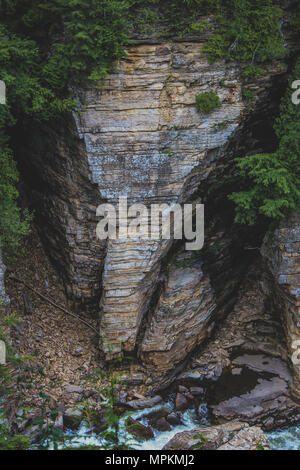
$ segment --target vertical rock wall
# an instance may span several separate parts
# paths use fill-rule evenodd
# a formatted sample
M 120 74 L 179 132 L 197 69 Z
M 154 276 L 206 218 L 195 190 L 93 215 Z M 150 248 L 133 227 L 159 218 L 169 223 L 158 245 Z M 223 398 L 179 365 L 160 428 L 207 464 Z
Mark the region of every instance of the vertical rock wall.
M 78 134 L 74 120 L 71 115 L 53 122 L 48 122 L 44 125 L 25 123 L 18 133 L 15 152 L 19 157 L 19 167 L 24 180 L 27 181 L 27 195 L 35 215 L 35 221 L 46 251 L 60 273 L 69 297 L 78 309 L 88 309 L 94 312 L 98 310 L 101 287 L 101 277 L 106 243 L 97 240 L 95 231 L 96 223 L 96 207 L 101 201 L 98 189 L 91 181 L 91 176 L 84 143 Z
M 229 143 L 239 134 L 239 140 L 243 140 L 242 124 L 247 111 L 242 98 L 240 71 L 236 65 L 223 62 L 209 64 L 201 50 L 203 42 L 196 40 L 192 42 L 159 41 L 155 44 L 138 44 L 129 49 L 127 56 L 103 85 L 80 93 L 81 108 L 70 118 L 35 128 L 26 124 L 16 143 L 23 175 L 27 174 L 38 226 L 47 251 L 60 271 L 70 297 L 81 307 L 87 306 L 100 316 L 101 346 L 107 358 L 120 357 L 127 352 L 134 352 L 150 370 L 160 375 L 166 374 L 206 338 L 223 307 L 215 309 L 216 299 L 209 278 L 203 274 L 200 257 L 181 266 L 177 262 L 166 272 L 165 261 L 172 245 L 171 241 L 144 240 L 140 238 L 111 240 L 107 243 L 96 239 L 96 208 L 101 202 L 117 203 L 120 196 L 127 196 L 128 204 L 140 202 L 148 207 L 153 203 L 187 203 L 202 183 L 207 185 L 211 175 L 222 175 L 236 153 L 226 157 Z M 223 105 L 207 116 L 195 110 L 195 94 L 215 90 Z M 272 83 L 272 76 L 282 74 L 282 68 L 276 64 L 271 71 L 251 86 L 261 103 Z M 222 279 L 231 268 L 217 259 L 214 270 L 222 270 Z M 237 282 L 226 279 L 223 291 L 230 285 L 234 289 Z M 230 293 L 224 292 L 218 304 L 224 304 Z
M 261 251 L 268 269 L 268 275 L 267 280 L 271 279 L 271 293 L 273 308 L 280 312 L 286 335 L 287 345 L 290 353 L 291 363 L 294 375 L 294 382 L 293 386 L 295 395 L 300 398 L 300 214 L 294 214 L 283 221 L 275 232 L 267 234 Z M 269 283 L 266 283 L 266 289 L 270 290 Z
M 153 45 L 138 45 L 129 50 L 127 58 L 119 64 L 118 70 L 107 80 L 101 91 L 92 90 L 87 92 L 83 98 L 85 112 L 78 119 L 79 132 L 84 138 L 93 180 L 98 186 L 101 197 L 116 203 L 119 196 L 127 196 L 129 203 L 142 202 L 148 206 L 155 202 L 172 204 L 186 201 L 198 186 L 201 181 L 205 180 L 217 163 L 218 152 L 208 152 L 223 147 L 239 124 L 244 107 L 241 97 L 241 86 L 238 80 L 238 70 L 233 66 L 226 66 L 223 62 L 216 65 L 209 65 L 206 58 L 201 52 L 202 43 L 168 43 Z M 101 305 L 101 330 L 103 348 L 108 357 L 121 355 L 123 351 L 131 351 L 135 349 L 141 323 L 158 280 L 161 259 L 168 251 L 170 243 L 136 239 L 129 241 L 125 240 L 109 241 L 103 275 L 103 291 Z M 217 91 L 223 106 L 207 116 L 197 112 L 194 105 L 196 94 L 213 90 Z M 201 314 L 194 324 L 198 328 L 201 323 Z

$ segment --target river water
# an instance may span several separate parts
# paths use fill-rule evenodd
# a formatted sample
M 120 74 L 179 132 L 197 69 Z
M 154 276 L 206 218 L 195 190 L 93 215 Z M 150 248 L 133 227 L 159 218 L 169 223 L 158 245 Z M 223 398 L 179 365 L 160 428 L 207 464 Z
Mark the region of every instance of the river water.
M 199 408 L 198 413 L 193 409 L 188 410 L 182 414 L 182 424 L 172 427 L 171 431 L 161 432 L 154 429 L 154 438 L 150 440 L 141 441 L 132 437 L 131 446 L 137 450 L 161 450 L 172 438 L 176 434 L 185 431 L 192 430 L 200 426 L 210 426 L 206 404 L 202 403 Z M 266 433 L 270 441 L 273 450 L 300 450 L 300 426 L 293 426 Z M 71 443 L 72 447 L 83 445 L 101 445 L 99 439 L 95 434 L 91 433 L 88 427 L 82 422 L 80 429 L 74 433 L 74 439 Z M 166 402 L 155 407 L 131 413 L 131 417 L 136 420 L 147 426 L 148 422 L 147 417 L 154 412 L 161 410 L 162 407 L 170 412 L 174 410 L 172 402 Z M 126 418 L 120 418 L 121 435 L 125 436 L 126 432 L 125 421 Z M 72 436 L 72 431 L 68 434 Z
M 282 429 L 277 430 L 272 432 L 266 433 L 271 443 L 272 449 L 277 450 L 300 450 L 300 426 L 293 426 Z

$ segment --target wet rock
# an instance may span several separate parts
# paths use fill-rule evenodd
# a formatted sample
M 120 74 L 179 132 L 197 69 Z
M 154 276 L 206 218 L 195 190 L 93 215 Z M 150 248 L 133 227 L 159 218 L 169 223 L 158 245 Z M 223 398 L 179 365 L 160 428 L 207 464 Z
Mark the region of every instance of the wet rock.
M 177 434 L 164 446 L 163 450 L 256 450 L 261 447 L 268 451 L 271 448 L 267 437 L 259 427 L 250 427 L 248 424 L 239 422 L 232 422 L 223 425 L 208 427 L 203 427 L 197 428 L 191 431 L 186 431 Z
M 179 393 L 188 393 L 189 391 L 190 390 L 186 387 L 181 385 L 179 385 L 178 389 Z
M 161 418 L 157 420 L 154 425 L 155 429 L 156 429 L 161 432 L 170 431 L 171 429 L 171 427 L 169 423 L 166 419 L 167 418 Z
M 281 422 L 283 415 L 288 422 L 294 422 L 295 416 L 299 415 L 299 406 L 289 398 L 284 395 L 288 392 L 288 384 L 282 379 L 278 377 L 272 377 L 267 380 L 259 378 L 256 386 L 247 393 L 226 400 L 216 405 L 210 405 L 209 407 L 215 419 L 220 423 L 233 420 L 247 420 L 248 423 L 258 424 L 267 430 L 278 425 Z M 273 421 L 268 419 L 273 417 Z
M 154 435 L 153 431 L 150 426 L 146 426 L 139 422 L 139 421 L 132 419 L 134 418 L 129 417 L 126 422 L 126 426 L 129 431 L 137 437 L 141 439 L 148 440 L 153 439 Z
M 78 428 L 81 422 L 82 418 L 82 412 L 80 409 L 76 408 L 69 408 L 64 412 L 63 417 L 63 422 L 64 428 L 74 430 Z
M 166 418 L 167 416 L 170 412 L 169 407 L 165 406 L 165 404 L 162 404 L 162 406 L 157 407 L 145 415 L 144 413 L 144 416 L 148 421 L 151 426 L 155 427 L 155 423 L 161 418 Z
M 175 400 L 175 406 L 176 410 L 182 412 L 186 411 L 189 407 L 189 404 L 186 398 L 183 394 L 179 393 L 177 393 Z
M 126 406 L 131 409 L 137 410 L 140 409 L 151 408 L 158 404 L 162 401 L 162 397 L 158 395 L 157 395 L 152 398 L 147 399 L 143 400 L 144 399 L 133 400 L 126 403 Z
M 181 420 L 179 416 L 174 412 L 172 413 L 171 413 L 167 416 L 167 420 L 172 426 L 176 426 L 181 424 Z
M 191 387 L 190 389 L 190 393 L 194 396 L 203 396 L 205 393 L 204 389 L 201 387 Z

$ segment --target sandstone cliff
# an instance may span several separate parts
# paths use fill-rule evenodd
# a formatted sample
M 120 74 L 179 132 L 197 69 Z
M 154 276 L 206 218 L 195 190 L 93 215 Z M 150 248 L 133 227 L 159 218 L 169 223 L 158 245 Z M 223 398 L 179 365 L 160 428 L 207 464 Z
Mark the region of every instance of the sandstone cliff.
M 78 94 L 78 109 L 71 118 L 34 128 L 25 123 L 22 132 L 22 147 L 16 145 L 17 153 L 22 154 L 22 173 L 30 176 L 30 191 L 41 237 L 46 249 L 62 276 L 68 296 L 79 309 L 86 308 L 100 317 L 101 348 L 107 360 L 133 353 L 152 377 L 163 377 L 184 363 L 190 353 L 210 335 L 216 321 L 232 308 L 249 259 L 243 250 L 243 239 L 232 229 L 220 228 L 215 215 L 206 235 L 208 251 L 214 251 L 213 260 L 200 253 L 196 256 L 181 253 L 171 242 L 139 239 L 100 241 L 96 238 L 96 207 L 102 202 L 117 203 L 119 196 L 127 196 L 128 203 L 141 202 L 148 206 L 152 203 L 183 203 L 199 195 L 199 188 L 205 189 L 232 170 L 234 157 L 240 152 L 261 150 L 263 137 L 261 126 L 272 113 L 280 98 L 280 92 L 276 94 L 276 86 L 285 74 L 280 63 L 271 64 L 266 75 L 247 86 L 257 95 L 249 109 L 243 101 L 239 67 L 222 61 L 211 65 L 201 51 L 202 40 L 188 42 L 172 41 L 133 45 L 127 52 L 127 56 L 103 85 Z M 223 105 L 208 116 L 197 112 L 194 105 L 196 93 L 215 90 Z

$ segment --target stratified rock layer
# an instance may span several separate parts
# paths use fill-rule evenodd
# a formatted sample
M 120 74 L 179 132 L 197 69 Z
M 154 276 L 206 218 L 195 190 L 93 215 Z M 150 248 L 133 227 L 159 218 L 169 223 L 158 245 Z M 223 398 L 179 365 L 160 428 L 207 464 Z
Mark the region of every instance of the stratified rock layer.
M 72 118 L 34 128 L 24 122 L 20 142 L 15 144 L 23 176 L 27 175 L 39 230 L 48 252 L 61 274 L 69 297 L 80 307 L 99 312 L 101 345 L 107 359 L 124 356 L 128 352 L 136 354 L 153 376 L 166 375 L 208 336 L 213 324 L 231 310 L 245 266 L 232 265 L 232 250 L 224 257 L 217 255 L 210 278 L 202 273 L 200 254 L 199 265 L 166 268 L 172 241 L 146 240 L 140 237 L 103 241 L 96 240 L 96 207 L 103 202 L 117 203 L 120 196 L 128 197 L 128 203 L 142 203 L 149 207 L 153 203 L 187 203 L 204 182 L 207 187 L 223 178 L 237 153 L 242 141 L 248 150 L 248 141 L 252 141 L 251 151 L 257 147 L 247 123 L 244 133 L 243 125 L 246 113 L 241 91 L 240 71 L 237 65 L 223 62 L 209 64 L 202 50 L 201 38 L 189 42 L 171 41 L 134 45 L 103 85 L 83 92 L 78 96 L 79 108 Z M 275 75 L 282 76 L 282 68 L 274 62 L 264 76 L 247 85 L 255 94 L 254 103 L 263 103 L 266 108 L 272 100 L 267 100 Z M 195 110 L 195 94 L 214 90 L 220 98 L 222 105 L 207 116 Z
M 199 260 L 195 259 L 189 254 L 182 254 L 177 256 L 169 266 L 167 277 L 164 288 L 146 331 L 140 349 L 140 356 L 143 362 L 151 372 L 152 376 L 163 376 L 178 365 L 193 349 L 196 345 L 200 344 L 210 333 L 212 326 L 211 320 L 216 307 L 214 295 L 208 277 L 203 274 Z
M 201 43 L 170 43 L 154 45 L 139 45 L 129 49 L 127 58 L 119 64 L 118 69 L 105 83 L 101 92 L 92 90 L 84 94 L 85 111 L 77 121 L 80 134 L 84 137 L 93 180 L 98 186 L 101 197 L 116 203 L 119 196 L 128 196 L 128 202 L 142 202 L 148 206 L 155 202 L 172 204 L 185 201 L 195 190 L 201 181 L 206 179 L 216 164 L 218 154 L 217 150 L 225 144 L 239 124 L 244 107 L 241 97 L 241 86 L 237 78 L 239 73 L 235 67 L 227 67 L 223 62 L 215 65 L 209 65 L 205 56 L 201 51 Z M 101 304 L 101 328 L 102 346 L 108 357 L 122 355 L 122 351 L 131 351 L 135 349 L 143 319 L 157 284 L 161 260 L 170 247 L 170 243 L 137 239 L 129 240 L 109 241 L 103 276 L 103 292 Z M 217 91 L 223 106 L 207 116 L 197 112 L 194 105 L 196 94 L 213 90 Z M 195 327 L 197 332 L 186 347 L 189 351 L 192 346 L 198 344 L 200 339 L 199 322 L 195 315 L 200 306 L 195 306 L 188 324 L 191 331 Z M 140 351 L 150 351 L 155 341 L 151 332 Z M 171 346 L 163 340 L 168 354 Z M 168 301 L 162 298 L 161 307 Z M 223 79 L 225 84 L 219 85 Z
M 20 138 L 17 143 L 21 148 L 16 147 L 16 154 L 21 155 L 20 162 L 20 169 L 28 185 L 28 194 L 35 213 L 35 221 L 46 251 L 50 257 L 61 276 L 68 296 L 80 310 L 87 308 L 92 311 L 98 309 L 101 285 L 101 274 L 103 268 L 106 242 L 97 240 L 95 228 L 97 223 L 96 214 L 96 208 L 101 202 L 100 195 L 96 185 L 91 184 L 91 176 L 84 144 L 79 135 L 74 121 L 71 116 L 64 116 L 64 118 L 42 124 L 33 125 L 25 121 L 20 132 Z
M 291 363 L 293 369 L 294 377 L 293 392 L 298 398 L 300 395 L 300 307 L 300 214 L 294 214 L 283 221 L 273 234 L 267 234 L 264 244 L 261 251 L 268 268 L 271 276 L 267 277 L 266 285 L 266 289 L 271 290 L 271 294 L 273 309 L 280 313 L 285 330 L 288 348 L 290 353 Z M 269 281 L 271 277 L 271 284 Z

